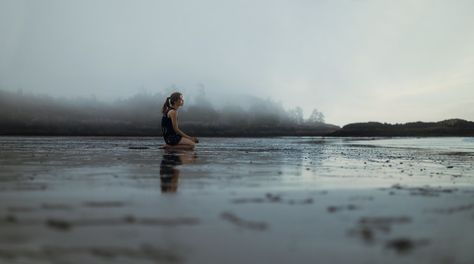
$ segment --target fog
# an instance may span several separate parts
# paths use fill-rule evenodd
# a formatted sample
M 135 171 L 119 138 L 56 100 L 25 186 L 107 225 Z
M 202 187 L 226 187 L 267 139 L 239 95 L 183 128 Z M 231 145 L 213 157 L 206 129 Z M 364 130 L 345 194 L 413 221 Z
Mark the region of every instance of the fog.
M 316 107 L 326 114 L 326 122 L 341 125 L 354 122 L 375 121 L 389 122 L 436 121 L 455 117 L 474 120 L 474 88 L 474 1 L 304 1 L 223 1 L 211 0 L 195 1 L 105 0 L 101 1 L 25 0 L 0 0 L 0 89 L 13 92 L 21 91 L 73 100 L 78 97 L 93 98 L 110 103 L 142 93 L 158 94 L 168 89 L 181 91 L 190 98 L 196 98 L 201 88 L 205 86 L 206 96 L 216 107 L 236 97 L 261 98 L 279 103 L 287 111 L 300 105 L 304 118 L 308 118 Z
M 93 97 L 69 99 L 52 97 L 48 95 L 38 95 L 29 93 L 0 91 L 0 135 L 31 135 L 35 134 L 48 135 L 115 135 L 134 136 L 138 135 L 151 136 L 160 135 L 161 131 L 160 127 L 162 114 L 161 110 L 167 94 L 161 93 L 149 93 L 145 92 L 136 94 L 131 97 L 110 102 L 105 102 Z M 315 108 L 310 118 L 304 119 L 300 106 L 286 111 L 281 103 L 248 96 L 236 97 L 230 102 L 216 106 L 206 97 L 205 90 L 201 89 L 199 94 L 194 97 L 187 97 L 185 104 L 179 111 L 180 126 L 187 131 L 198 135 L 209 136 L 263 136 L 286 135 L 321 135 L 335 130 L 339 127 L 324 124 L 324 114 Z

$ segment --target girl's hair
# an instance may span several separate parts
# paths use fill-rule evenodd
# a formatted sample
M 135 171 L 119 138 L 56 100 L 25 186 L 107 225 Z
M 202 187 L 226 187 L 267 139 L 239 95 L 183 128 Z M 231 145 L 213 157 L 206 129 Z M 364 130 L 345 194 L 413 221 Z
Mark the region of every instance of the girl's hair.
M 175 92 L 170 95 L 170 96 L 166 98 L 165 102 L 162 108 L 162 113 L 164 114 L 169 110 L 167 109 L 171 108 L 174 103 L 179 100 L 182 94 L 178 92 Z

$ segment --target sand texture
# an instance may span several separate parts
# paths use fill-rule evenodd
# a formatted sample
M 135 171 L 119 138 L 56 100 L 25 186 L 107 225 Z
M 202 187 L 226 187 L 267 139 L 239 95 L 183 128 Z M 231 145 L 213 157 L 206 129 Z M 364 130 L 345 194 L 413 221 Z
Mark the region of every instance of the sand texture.
M 474 141 L 469 138 L 363 140 L 351 138 L 203 138 L 193 151 L 172 151 L 161 149 L 163 141 L 159 138 L 60 137 L 0 137 L 0 263 L 248 263 L 457 263 L 474 264 Z

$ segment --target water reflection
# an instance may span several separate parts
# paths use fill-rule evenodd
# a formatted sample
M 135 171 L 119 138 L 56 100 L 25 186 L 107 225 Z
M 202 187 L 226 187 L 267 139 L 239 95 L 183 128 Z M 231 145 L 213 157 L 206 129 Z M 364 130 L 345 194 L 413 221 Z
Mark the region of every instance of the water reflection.
M 174 193 L 177 191 L 180 171 L 177 167 L 184 164 L 188 164 L 194 162 L 197 157 L 196 153 L 193 151 L 189 151 L 183 150 L 179 151 L 175 150 L 165 150 L 163 154 L 162 160 L 160 166 L 160 185 L 162 193 Z

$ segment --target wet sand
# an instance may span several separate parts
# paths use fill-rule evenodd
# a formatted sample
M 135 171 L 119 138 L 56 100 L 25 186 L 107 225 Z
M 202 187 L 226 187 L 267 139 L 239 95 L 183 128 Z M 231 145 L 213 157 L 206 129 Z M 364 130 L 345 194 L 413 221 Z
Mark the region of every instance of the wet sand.
M 321 138 L 277 138 L 255 139 L 202 138 L 195 150 L 174 152 L 161 149 L 163 142 L 158 138 L 56 137 L 0 137 L 0 263 L 323 263 L 474 263 L 474 153 L 468 149 L 444 148 L 430 149 L 420 145 L 398 147 L 351 139 Z

